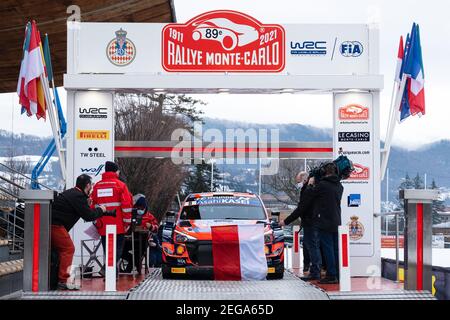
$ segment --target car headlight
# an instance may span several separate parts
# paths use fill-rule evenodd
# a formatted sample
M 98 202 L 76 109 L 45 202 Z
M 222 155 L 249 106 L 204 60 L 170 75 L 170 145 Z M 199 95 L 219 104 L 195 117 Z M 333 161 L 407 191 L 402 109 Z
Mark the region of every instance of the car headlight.
M 192 241 L 196 241 L 197 239 L 189 235 L 183 233 L 176 230 L 175 233 L 175 241 L 179 243 L 184 243 Z
M 173 251 L 167 247 L 164 246 L 163 249 L 166 254 L 172 255 L 173 253 Z
M 284 248 L 280 246 L 281 247 L 279 247 L 272 253 L 275 255 L 280 255 Z

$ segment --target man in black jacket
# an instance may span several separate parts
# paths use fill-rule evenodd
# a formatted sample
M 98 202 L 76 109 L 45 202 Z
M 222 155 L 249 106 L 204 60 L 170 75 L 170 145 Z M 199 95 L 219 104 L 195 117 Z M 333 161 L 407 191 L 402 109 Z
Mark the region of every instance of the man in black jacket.
M 323 168 L 323 178 L 316 184 L 313 177 L 309 181 L 309 186 L 303 196 L 298 208 L 296 215 L 302 217 L 310 227 L 305 229 L 305 234 L 312 263 L 310 275 L 304 280 L 320 280 L 320 275 L 319 271 L 321 262 L 320 253 L 320 248 L 322 248 L 327 266 L 327 277 L 320 282 L 323 284 L 337 283 L 338 257 L 338 236 L 337 238 L 338 227 L 341 223 L 341 210 L 340 205 L 343 192 L 343 188 L 337 175 L 337 170 L 334 163 L 328 163 Z M 291 217 L 295 212 L 285 220 L 282 225 L 291 223 L 296 217 Z M 319 263 L 319 267 L 317 271 L 317 263 Z
M 319 230 L 313 226 L 313 215 L 315 192 L 314 185 L 313 187 L 314 179 L 309 177 L 307 181 L 302 187 L 300 195 L 300 201 L 297 207 L 285 220 L 279 224 L 283 226 L 288 225 L 297 219 L 301 217 L 301 225 L 303 229 L 304 236 L 303 239 L 304 247 L 308 253 L 310 258 L 309 275 L 301 279 L 306 280 L 320 280 L 321 257 L 320 252 L 320 245 Z
M 51 243 L 52 249 L 58 252 L 59 258 L 58 289 L 65 290 L 76 290 L 79 289 L 67 283 L 75 249 L 74 245 L 68 233 L 81 217 L 84 221 L 93 221 L 105 215 L 114 215 L 114 213 L 107 212 L 105 206 L 100 206 L 95 209 L 90 209 L 88 199 L 92 186 L 92 181 L 90 176 L 83 174 L 78 177 L 76 181 L 76 186 L 63 192 L 58 195 L 52 205 L 52 210 Z

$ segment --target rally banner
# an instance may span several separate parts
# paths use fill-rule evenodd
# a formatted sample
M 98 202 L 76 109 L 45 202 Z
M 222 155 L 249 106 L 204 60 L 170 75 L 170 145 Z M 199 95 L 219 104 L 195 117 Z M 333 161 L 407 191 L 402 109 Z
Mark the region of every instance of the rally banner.
M 260 224 L 254 225 L 243 225 L 213 226 L 211 227 L 214 274 L 215 280 L 265 280 L 268 270 L 266 258 L 264 251 L 264 225 Z

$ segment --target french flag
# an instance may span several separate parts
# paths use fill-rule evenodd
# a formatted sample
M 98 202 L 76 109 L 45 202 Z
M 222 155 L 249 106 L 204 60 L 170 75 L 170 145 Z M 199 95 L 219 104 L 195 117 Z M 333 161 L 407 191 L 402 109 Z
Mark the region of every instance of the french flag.
M 413 26 L 409 43 L 407 42 L 406 55 L 405 55 L 403 71 L 407 79 L 403 100 L 401 106 L 401 121 L 412 115 L 425 115 L 425 93 L 424 86 L 425 82 L 420 35 L 419 25 L 413 23 Z
M 215 226 L 211 227 L 213 263 L 215 280 L 265 280 L 268 270 L 266 258 L 264 250 L 264 225 L 260 224 L 254 225 L 237 225 Z

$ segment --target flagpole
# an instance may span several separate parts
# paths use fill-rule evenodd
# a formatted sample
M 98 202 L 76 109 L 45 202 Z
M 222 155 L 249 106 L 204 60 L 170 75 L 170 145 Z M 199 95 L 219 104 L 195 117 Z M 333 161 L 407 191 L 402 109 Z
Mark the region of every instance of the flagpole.
M 394 108 L 393 112 L 391 116 L 391 120 L 392 122 L 391 127 L 385 142 L 385 155 L 382 161 L 381 172 L 381 180 L 384 180 L 385 175 L 391 147 L 392 140 L 395 128 L 397 122 L 395 118 L 396 118 L 400 112 L 400 106 L 402 101 L 403 95 L 406 85 L 407 76 L 403 73 L 399 89 L 396 93 Z
M 61 173 L 64 181 L 66 181 L 66 172 L 65 159 L 63 155 L 62 148 L 61 138 L 60 133 L 59 126 L 57 122 L 57 118 L 55 116 L 53 108 L 54 107 L 52 101 L 50 93 L 48 80 L 44 74 L 41 74 L 40 78 L 44 88 L 44 92 L 50 120 L 52 130 L 60 162 Z

